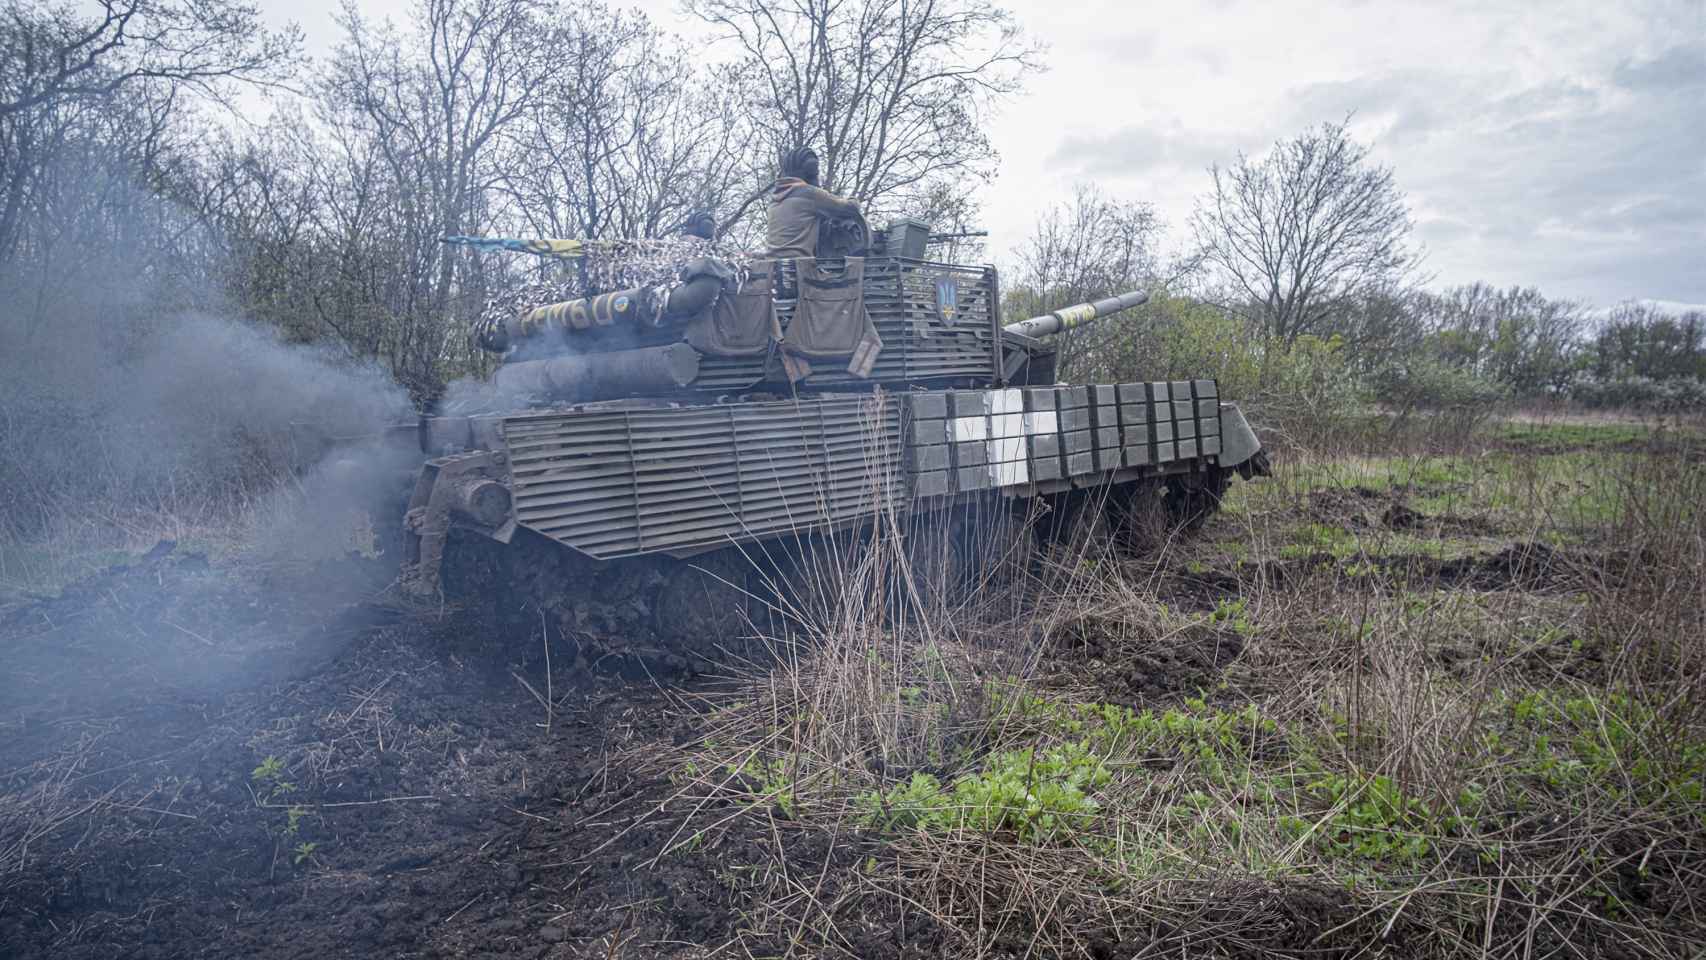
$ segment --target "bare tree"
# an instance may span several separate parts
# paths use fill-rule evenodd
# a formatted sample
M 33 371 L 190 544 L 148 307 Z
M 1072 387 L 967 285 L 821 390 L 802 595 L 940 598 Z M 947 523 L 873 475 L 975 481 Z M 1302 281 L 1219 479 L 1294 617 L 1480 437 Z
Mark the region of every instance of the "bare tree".
M 1586 311 L 1579 302 L 1550 299 L 1533 287 L 1495 288 L 1483 283 L 1474 283 L 1416 296 L 1415 310 L 1439 360 L 1479 377 L 1498 382 L 1524 396 L 1564 387 L 1574 372 L 1574 361 L 1586 323 Z
M 1304 334 L 1324 331 L 1353 298 L 1398 286 L 1417 262 L 1406 244 L 1412 227 L 1405 201 L 1390 169 L 1370 164 L 1367 149 L 1349 139 L 1345 122 L 1276 143 L 1266 156 L 1256 161 L 1242 155 L 1228 168 L 1212 167 L 1213 191 L 1198 202 L 1191 224 L 1206 261 L 1219 268 L 1248 301 L 1265 336 L 1289 343 Z
M 36 133 L 18 153 L 7 148 L 7 161 L 21 164 L 5 182 L 6 193 L 0 213 L 0 258 L 5 267 L 7 326 L 26 338 L 66 323 L 47 306 L 97 275 L 103 292 L 121 287 L 133 274 L 149 276 L 151 284 L 162 291 L 195 262 L 178 256 L 178 243 L 194 222 L 168 197 L 150 187 L 170 185 L 172 152 L 181 146 L 183 132 L 176 127 L 170 92 L 155 90 L 121 105 L 96 100 L 50 105 L 31 112 L 29 125 L 16 126 L 0 121 L 0 131 Z M 0 132 L 0 143 L 9 148 L 17 142 Z M 64 269 L 69 262 L 78 264 L 79 270 Z
M 999 99 L 1020 89 L 1023 73 L 1037 67 L 1037 48 L 1025 42 L 1010 13 L 978 0 L 687 0 L 686 7 L 735 43 L 743 55 L 739 70 L 761 135 L 773 158 L 779 150 L 809 144 L 819 152 L 824 187 L 866 203 L 901 213 L 928 201 L 932 186 L 951 182 L 966 190 L 991 172 L 996 154 L 983 130 L 990 108 Z
M 386 210 L 366 208 L 397 249 L 391 275 L 406 280 L 393 291 L 393 309 L 400 315 L 389 348 L 391 367 L 421 396 L 441 386 L 443 360 L 462 341 L 459 331 L 483 297 L 482 289 L 459 281 L 479 277 L 476 257 L 439 242 L 444 235 L 482 232 L 495 218 L 490 195 L 501 178 L 493 160 L 501 133 L 524 118 L 538 94 L 549 51 L 533 3 L 523 0 L 419 0 L 410 30 L 400 33 L 389 25 L 373 26 L 347 4 L 342 17 L 348 36 L 330 63 L 321 87 L 322 121 L 337 132 L 339 145 L 351 153 L 347 162 L 368 178 L 383 171 Z
M 706 209 L 731 217 L 754 191 L 756 154 L 737 88 L 718 70 L 698 70 L 686 50 L 639 13 L 616 13 L 594 6 L 558 8 L 547 26 L 550 47 L 560 56 L 539 79 L 540 90 L 523 121 L 504 136 L 503 185 L 516 217 L 533 233 L 556 236 L 627 237 L 655 236 L 677 229 L 693 210 Z
M 1151 204 L 1113 201 L 1093 185 L 1080 183 L 1070 204 L 1055 205 L 1041 216 L 1031 236 L 1014 252 L 1018 264 L 1002 309 L 1014 318 L 1043 314 L 1058 308 L 1152 285 L 1157 279 L 1159 242 L 1161 226 Z M 1102 370 L 1115 366 L 1112 356 L 1126 331 L 1127 318 L 1074 330 L 1060 336 L 1060 364 L 1064 368 L 1072 364 Z
M 103 0 L 82 6 L 55 6 L 33 0 L 9 0 L 0 14 L 0 258 L 14 257 L 32 229 L 24 222 L 41 206 L 42 177 L 50 171 L 73 172 L 58 165 L 65 152 L 116 126 L 130 128 L 134 119 L 147 123 L 143 161 L 153 163 L 184 90 L 221 98 L 233 83 L 272 84 L 288 77 L 297 64 L 301 38 L 297 30 L 266 31 L 254 5 L 193 0 Z M 127 93 L 133 117 L 124 119 L 112 98 L 122 90 Z M 132 170 L 133 175 L 147 177 L 147 168 Z
M 92 10 L 51 6 L 38 0 L 8 0 L 4 15 L 6 29 L 0 31 L 0 118 L 69 98 L 110 96 L 126 85 L 142 81 L 163 81 L 213 94 L 221 93 L 223 81 L 272 84 L 294 66 L 302 44 L 299 30 L 269 31 L 263 27 L 256 5 L 218 0 L 96 0 Z

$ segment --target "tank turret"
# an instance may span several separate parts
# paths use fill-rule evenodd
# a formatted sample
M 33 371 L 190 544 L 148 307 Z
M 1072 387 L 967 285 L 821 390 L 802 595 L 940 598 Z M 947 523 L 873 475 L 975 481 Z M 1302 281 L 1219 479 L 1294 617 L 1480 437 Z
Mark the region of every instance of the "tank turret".
M 748 391 L 792 393 L 878 384 L 893 391 L 910 387 L 1030 384 L 1053 380 L 1052 349 L 1042 338 L 1145 302 L 1148 294 L 1136 291 L 1001 326 L 998 276 L 993 268 L 956 265 L 891 254 L 889 249 L 917 252 L 927 227 L 906 220 L 879 232 L 874 256 L 819 259 L 776 259 L 732 254 L 688 258 L 663 282 L 514 308 L 483 323 L 475 339 L 506 358 L 495 379 L 506 395 L 551 403 Z M 570 241 L 512 241 L 511 249 L 558 250 Z

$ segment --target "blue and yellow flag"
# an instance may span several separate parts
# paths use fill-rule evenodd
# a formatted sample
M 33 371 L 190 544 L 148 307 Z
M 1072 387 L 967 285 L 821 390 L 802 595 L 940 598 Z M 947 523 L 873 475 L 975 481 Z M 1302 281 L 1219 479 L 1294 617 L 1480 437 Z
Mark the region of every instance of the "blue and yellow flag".
M 493 252 L 501 250 L 528 253 L 543 257 L 559 259 L 580 259 L 586 255 L 590 242 L 577 239 L 538 238 L 533 239 L 461 236 L 443 237 L 441 242 L 469 246 L 484 252 Z

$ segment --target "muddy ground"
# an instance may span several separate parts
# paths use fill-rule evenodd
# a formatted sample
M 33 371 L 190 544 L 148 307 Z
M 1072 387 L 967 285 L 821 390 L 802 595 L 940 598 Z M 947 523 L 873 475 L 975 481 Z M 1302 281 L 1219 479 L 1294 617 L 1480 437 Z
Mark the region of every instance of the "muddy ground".
M 0 938 L 6 956 L 564 956 L 592 954 L 692 955 L 732 938 L 740 921 L 740 887 L 725 870 L 728 848 L 678 854 L 642 869 L 680 829 L 682 820 L 655 813 L 669 787 L 632 759 L 637 746 L 683 736 L 692 711 L 677 706 L 681 692 L 644 684 L 548 677 L 538 636 L 515 647 L 470 634 L 455 614 L 390 609 L 372 601 L 380 580 L 358 563 L 315 572 L 313 593 L 210 568 L 204 559 L 163 554 L 89 579 L 57 598 L 0 611 L 0 640 L 8 667 L 0 692 Z M 796 851 L 820 868 L 831 851 L 808 839 Z M 278 773 L 255 773 L 271 756 Z
M 887 899 L 854 896 L 861 866 L 883 856 L 881 841 L 684 802 L 653 756 L 694 736 L 696 694 L 715 691 L 716 679 L 661 684 L 574 676 L 548 669 L 542 637 L 489 637 L 452 610 L 402 609 L 382 601 L 388 570 L 356 559 L 306 570 L 226 570 L 164 544 L 149 556 L 76 584 L 59 597 L 0 607 L 0 650 L 8 666 L 0 683 L 0 942 L 12 957 L 701 956 L 735 944 L 734 953 L 780 953 L 787 945 L 753 924 L 763 901 L 803 893 L 836 913 L 842 951 L 858 957 L 938 955 L 946 933 Z M 1062 670 L 1088 659 L 1105 667 L 1104 696 L 1137 704 L 1203 688 L 1241 652 L 1238 637 L 1221 630 L 1188 645 L 1117 655 L 1089 625 L 1063 643 Z M 1434 563 L 1427 575 L 1474 588 L 1545 581 L 1563 566 L 1537 546 L 1490 556 Z M 1208 609 L 1240 588 L 1236 577 L 1177 573 L 1169 589 L 1182 605 Z M 1334 576 L 1340 564 L 1322 556 L 1277 563 L 1268 576 Z

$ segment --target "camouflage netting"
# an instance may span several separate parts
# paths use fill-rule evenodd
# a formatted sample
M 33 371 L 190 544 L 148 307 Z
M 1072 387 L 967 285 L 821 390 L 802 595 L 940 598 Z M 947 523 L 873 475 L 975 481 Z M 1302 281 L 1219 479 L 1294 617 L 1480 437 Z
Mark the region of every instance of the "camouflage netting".
M 675 237 L 663 239 L 584 241 L 555 248 L 530 249 L 524 242 L 501 243 L 497 241 L 474 244 L 484 249 L 512 249 L 562 261 L 555 269 L 558 279 L 525 283 L 504 291 L 488 300 L 472 332 L 477 341 L 502 332 L 505 322 L 538 307 L 611 291 L 647 288 L 654 292 L 653 302 L 661 304 L 671 289 L 680 283 L 683 268 L 695 258 L 712 257 L 739 271 L 752 257 L 728 245 L 693 237 Z

